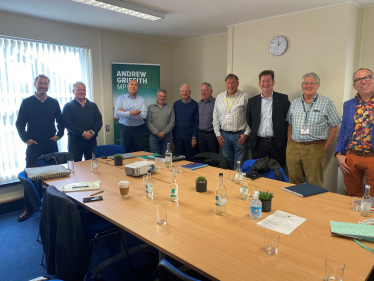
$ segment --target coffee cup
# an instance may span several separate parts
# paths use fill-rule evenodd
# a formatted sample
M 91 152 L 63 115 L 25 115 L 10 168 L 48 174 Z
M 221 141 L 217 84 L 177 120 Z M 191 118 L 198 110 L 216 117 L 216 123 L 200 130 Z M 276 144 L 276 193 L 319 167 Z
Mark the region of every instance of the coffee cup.
M 119 184 L 120 193 L 122 197 L 127 197 L 129 193 L 129 185 L 130 185 L 129 181 L 119 181 L 118 186 Z

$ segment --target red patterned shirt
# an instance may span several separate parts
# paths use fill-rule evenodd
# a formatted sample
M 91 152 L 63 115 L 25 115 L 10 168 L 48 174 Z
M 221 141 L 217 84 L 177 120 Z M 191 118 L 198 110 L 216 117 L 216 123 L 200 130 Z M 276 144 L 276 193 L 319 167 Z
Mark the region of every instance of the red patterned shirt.
M 372 95 L 370 99 L 367 103 L 363 101 L 358 93 L 356 94 L 357 102 L 355 113 L 354 116 L 354 121 L 355 125 L 353 129 L 353 133 L 351 141 L 349 144 L 349 149 L 360 151 L 368 152 L 372 151 L 372 146 L 371 135 L 372 127 L 374 120 L 374 109 L 373 111 L 374 103 L 374 95 Z

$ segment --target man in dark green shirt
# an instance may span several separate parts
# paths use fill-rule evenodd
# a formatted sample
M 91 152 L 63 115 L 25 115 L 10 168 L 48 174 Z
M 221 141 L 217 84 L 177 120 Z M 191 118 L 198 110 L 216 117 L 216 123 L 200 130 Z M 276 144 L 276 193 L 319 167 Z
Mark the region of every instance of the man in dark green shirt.
M 50 81 L 48 77 L 44 75 L 40 75 L 35 78 L 34 85 L 36 89 L 35 94 L 23 100 L 20 107 L 16 123 L 16 127 L 21 140 L 27 144 L 26 155 L 26 168 L 37 167 L 37 160 L 39 156 L 49 153 L 58 152 L 57 140 L 63 136 L 64 132 L 64 126 L 60 106 L 57 100 L 46 95 L 49 88 Z M 26 220 L 33 212 L 32 206 L 25 192 L 24 199 L 24 210 L 18 219 L 20 222 Z M 56 131 L 55 120 L 57 124 L 57 129 Z M 27 124 L 27 130 L 25 128 Z

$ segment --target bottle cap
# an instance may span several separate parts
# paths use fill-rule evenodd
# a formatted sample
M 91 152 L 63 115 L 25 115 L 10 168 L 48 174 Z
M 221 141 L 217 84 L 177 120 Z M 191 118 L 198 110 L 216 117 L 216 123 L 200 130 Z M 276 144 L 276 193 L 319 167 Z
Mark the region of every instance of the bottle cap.
M 369 185 L 365 185 L 365 189 L 366 188 L 370 189 L 372 187 Z
M 254 195 L 254 199 L 257 200 L 259 199 L 259 196 L 256 192 Z
M 223 173 L 219 173 L 219 176 L 223 176 Z
M 172 177 L 176 177 L 176 174 L 174 173 L 173 172 Z

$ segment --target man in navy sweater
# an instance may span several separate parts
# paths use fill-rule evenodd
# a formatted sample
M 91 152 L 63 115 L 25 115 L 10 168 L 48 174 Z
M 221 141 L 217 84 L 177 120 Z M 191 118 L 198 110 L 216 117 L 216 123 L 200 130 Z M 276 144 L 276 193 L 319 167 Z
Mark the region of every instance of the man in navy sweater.
M 86 87 L 84 83 L 79 81 L 73 84 L 73 93 L 76 98 L 64 105 L 62 113 L 65 125 L 68 131 L 68 151 L 74 154 L 75 161 L 82 161 L 82 155 L 84 155 L 85 160 L 90 160 L 92 157 L 92 152 L 97 143 L 96 139 L 102 126 L 102 116 L 96 104 L 89 101 L 86 97 Z
M 23 100 L 20 107 L 16 123 L 16 127 L 21 140 L 27 144 L 26 155 L 26 168 L 37 167 L 37 160 L 40 155 L 51 153 L 58 152 L 57 140 L 63 136 L 64 132 L 64 125 L 60 107 L 57 100 L 46 95 L 49 88 L 50 82 L 49 78 L 44 75 L 40 75 L 35 78 L 34 87 L 35 85 L 36 90 L 35 94 Z M 19 216 L 18 221 L 23 221 L 29 218 L 33 211 L 32 205 L 27 196 L 27 193 L 24 193 L 24 209 L 21 215 Z M 58 130 L 56 135 L 55 121 L 56 121 Z M 27 131 L 25 128 L 27 123 Z
M 191 161 L 193 157 L 197 152 L 197 137 L 199 121 L 198 103 L 189 97 L 191 92 L 190 88 L 187 84 L 183 84 L 180 89 L 180 94 L 182 98 L 174 103 L 175 121 L 175 126 L 173 130 L 173 138 L 175 149 L 175 155 L 182 155 L 186 156 L 186 160 Z

